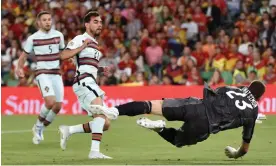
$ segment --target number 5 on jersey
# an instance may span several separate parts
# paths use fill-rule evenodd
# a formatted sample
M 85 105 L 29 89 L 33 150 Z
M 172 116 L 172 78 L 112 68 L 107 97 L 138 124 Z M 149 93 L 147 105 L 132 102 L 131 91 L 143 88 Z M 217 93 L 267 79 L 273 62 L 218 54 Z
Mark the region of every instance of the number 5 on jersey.
M 247 107 L 251 109 L 253 109 L 253 106 L 242 100 L 242 102 L 239 101 L 241 100 L 235 100 L 235 106 L 240 109 L 243 110 L 247 108 Z M 244 97 L 246 97 L 246 94 L 242 93 L 239 93 L 234 91 L 229 91 L 225 93 L 232 99 L 234 99 L 234 96 L 233 95 Z M 243 104 L 240 104 L 241 103 Z
M 49 47 L 50 53 L 52 53 L 52 49 L 50 44 Z

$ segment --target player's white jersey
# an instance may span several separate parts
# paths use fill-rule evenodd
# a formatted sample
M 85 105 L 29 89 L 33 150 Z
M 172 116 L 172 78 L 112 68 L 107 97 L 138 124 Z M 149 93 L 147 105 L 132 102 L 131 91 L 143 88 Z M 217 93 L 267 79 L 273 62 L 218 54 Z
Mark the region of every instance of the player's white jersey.
M 80 73 L 76 73 L 82 75 L 87 73 L 93 75 L 95 79 L 97 78 L 98 66 L 99 61 L 102 56 L 102 54 L 99 50 L 98 43 L 95 39 L 88 34 L 86 33 L 84 33 L 84 34 L 76 36 L 74 39 L 69 42 L 66 48 L 67 49 L 75 49 L 82 46 L 84 41 L 87 39 L 90 39 L 94 42 L 92 42 L 76 56 L 77 70 Z
M 36 72 L 36 76 L 43 73 L 50 74 L 59 74 L 60 64 L 60 59 L 59 54 L 60 50 L 63 50 L 65 46 L 64 41 L 64 37 L 62 33 L 56 30 L 52 29 L 48 32 L 44 32 L 40 30 L 28 37 L 24 47 L 24 51 L 29 54 L 33 51 L 35 55 L 37 63 Z

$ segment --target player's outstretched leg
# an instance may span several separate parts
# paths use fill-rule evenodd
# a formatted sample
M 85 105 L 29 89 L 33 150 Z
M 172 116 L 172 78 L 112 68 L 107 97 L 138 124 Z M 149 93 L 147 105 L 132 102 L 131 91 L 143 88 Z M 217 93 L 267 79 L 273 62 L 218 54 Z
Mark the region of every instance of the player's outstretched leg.
M 166 125 L 165 121 L 163 120 L 159 120 L 153 121 L 147 118 L 143 117 L 137 120 L 137 124 L 145 128 L 153 130 L 158 132 L 163 129 Z
M 87 109 L 90 114 L 95 115 L 104 115 L 109 119 L 113 120 L 117 119 L 117 118 L 119 114 L 118 110 L 116 108 L 112 108 L 106 109 L 108 108 L 107 106 L 99 105 L 91 104 L 88 109 Z
M 119 116 L 135 116 L 145 114 L 151 114 L 163 116 L 162 113 L 162 106 L 163 100 L 153 100 L 151 101 L 135 101 L 124 104 L 114 107 L 108 107 L 97 105 L 91 105 L 91 108 L 105 112 L 118 112 L 119 114 Z
M 181 131 L 177 130 L 174 128 L 161 128 L 163 129 L 158 132 L 157 133 L 164 139 L 168 142 L 177 147 L 181 147 L 185 145 L 183 143 L 179 143 L 179 141 L 177 141 L 177 137 L 179 133 L 183 133 Z
M 169 142 L 173 145 L 177 145 L 175 143 L 175 138 L 178 131 L 176 129 L 172 128 L 166 128 L 166 125 L 164 120 L 159 120 L 153 121 L 147 118 L 144 117 L 137 120 L 137 124 L 142 127 L 152 130 L 156 132 L 164 139 Z

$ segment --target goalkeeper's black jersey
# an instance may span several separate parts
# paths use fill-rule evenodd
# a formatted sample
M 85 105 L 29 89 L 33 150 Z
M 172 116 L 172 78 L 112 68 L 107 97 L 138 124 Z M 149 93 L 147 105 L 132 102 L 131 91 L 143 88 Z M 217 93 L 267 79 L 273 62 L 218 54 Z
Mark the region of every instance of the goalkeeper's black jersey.
M 213 90 L 206 86 L 204 89 L 204 96 L 203 100 L 206 107 L 207 107 L 206 111 L 210 127 L 209 126 L 210 133 L 216 133 L 224 130 L 236 128 L 243 126 L 244 127 L 243 132 L 243 140 L 249 143 L 252 137 L 254 131 L 255 121 L 257 117 L 258 113 L 258 106 L 256 101 L 254 97 L 249 90 L 245 87 L 239 87 L 241 88 L 227 86 L 219 88 Z

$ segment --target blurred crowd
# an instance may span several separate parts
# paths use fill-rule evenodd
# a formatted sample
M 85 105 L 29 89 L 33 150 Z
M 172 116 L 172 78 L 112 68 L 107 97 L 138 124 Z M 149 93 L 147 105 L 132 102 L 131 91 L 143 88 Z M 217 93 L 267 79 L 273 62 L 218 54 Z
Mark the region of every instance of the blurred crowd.
M 99 12 L 103 20 L 103 31 L 98 40 L 103 57 L 100 61 L 101 66 L 110 66 L 111 72 L 108 76 L 100 75 L 98 79 L 100 85 L 142 86 L 147 85 L 202 85 L 204 81 L 211 85 L 236 84 L 245 84 L 256 79 L 262 80 L 268 84 L 276 84 L 276 0 L 142 0 L 32 0 L 2 0 L 1 20 L 1 76 L 2 86 L 35 86 L 34 73 L 36 66 L 34 55 L 30 55 L 25 65 L 26 78 L 19 80 L 14 73 L 23 46 L 28 36 L 37 31 L 35 20 L 37 13 L 43 10 L 50 11 L 53 17 L 53 28 L 64 34 L 66 43 L 76 36 L 84 32 L 82 19 L 87 11 L 91 9 Z M 71 86 L 75 73 L 75 66 L 73 61 L 63 61 L 61 67 L 65 86 Z

